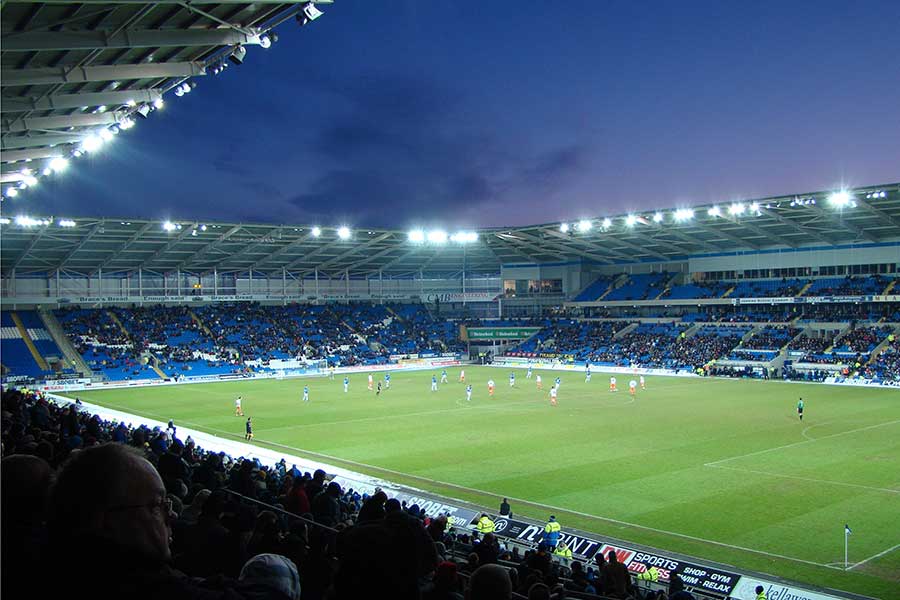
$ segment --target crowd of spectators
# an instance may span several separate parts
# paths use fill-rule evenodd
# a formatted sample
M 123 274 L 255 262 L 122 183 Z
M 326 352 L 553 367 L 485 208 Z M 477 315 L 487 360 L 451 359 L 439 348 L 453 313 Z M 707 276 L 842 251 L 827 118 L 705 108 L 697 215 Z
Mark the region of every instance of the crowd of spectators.
M 825 332 L 825 335 L 817 336 L 811 336 L 807 335 L 799 336 L 793 339 L 788 346 L 788 350 L 794 352 L 803 352 L 807 354 L 814 354 L 823 352 L 833 344 L 836 332 Z
M 892 330 L 890 326 L 874 327 L 857 326 L 851 331 L 839 339 L 835 345 L 834 352 L 850 353 L 860 356 L 869 354 L 882 340 L 889 335 Z
M 380 490 L 369 497 L 330 481 L 324 471 L 305 473 L 281 460 L 273 468 L 252 460 L 202 450 L 191 438 L 181 439 L 173 422 L 165 430 L 103 420 L 73 404 L 64 407 L 32 393 L 6 389 L 2 396 L 2 493 L 3 593 L 40 586 L 49 596 L 62 595 L 76 581 L 85 582 L 95 599 L 196 598 L 203 600 L 307 600 L 376 597 L 437 599 L 462 598 L 508 599 L 516 592 L 531 598 L 563 597 L 566 590 L 624 599 L 643 597 L 613 552 L 588 563 L 559 561 L 543 544 L 522 554 L 501 544 L 491 532 L 482 537 L 448 527 L 446 516 L 429 517 L 422 508 L 390 499 Z M 53 579 L 46 579 L 45 565 L 54 564 Z M 671 591 L 683 590 L 680 580 L 674 578 Z M 678 598 L 692 598 L 684 590 Z
M 265 369 L 275 359 L 325 360 L 345 366 L 390 363 L 390 355 L 399 354 L 458 352 L 464 350 L 454 323 L 433 318 L 423 305 L 399 305 L 395 307 L 368 304 L 264 306 L 258 303 L 228 303 L 192 307 L 180 306 L 161 306 L 59 311 L 57 315 L 65 331 L 92 369 L 121 378 L 137 377 L 148 372 L 147 363 L 157 364 L 168 376 L 191 375 L 194 370 L 202 374 L 243 372 L 250 368 Z
M 773 327 L 766 327 L 752 335 L 752 337 L 743 343 L 743 347 L 747 349 L 763 349 L 778 350 L 799 334 L 800 330 L 795 328 L 791 328 L 784 326 L 777 326 Z

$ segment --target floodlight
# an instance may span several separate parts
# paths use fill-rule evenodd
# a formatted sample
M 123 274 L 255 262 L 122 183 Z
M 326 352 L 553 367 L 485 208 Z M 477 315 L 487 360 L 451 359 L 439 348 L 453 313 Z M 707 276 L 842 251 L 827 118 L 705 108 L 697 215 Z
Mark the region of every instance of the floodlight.
M 602 228 L 605 229 L 609 229 L 612 225 L 612 220 L 608 218 L 604 218 L 602 222 Z
M 28 185 L 26 186 L 33 186 L 37 185 L 38 181 L 37 178 L 32 175 L 26 175 L 23 179 L 22 181 Z
M 312 228 L 311 233 L 313 237 L 319 237 L 321 234 L 321 228 L 317 226 L 316 226 Z
M 243 62 L 246 54 L 246 50 L 242 45 L 238 45 L 228 57 L 230 61 L 237 65 L 241 65 Z
M 51 175 L 53 171 L 52 170 L 49 166 L 47 167 L 45 167 L 42 171 L 42 175 L 47 176 Z
M 182 97 L 184 94 L 184 92 L 181 85 L 180 85 L 175 88 L 174 92 L 176 96 L 177 97 Z
M 582 232 L 586 232 L 590 230 L 593 226 L 592 221 L 585 219 L 579 221 L 577 225 L 577 229 Z
M 716 217 L 720 216 L 721 212 L 719 207 L 717 206 L 711 206 L 707 211 L 708 216 L 715 217 Z
M 728 209 L 729 214 L 735 216 L 740 215 L 744 213 L 746 208 L 743 203 L 732 203 Z
M 681 222 L 689 220 L 694 217 L 695 211 L 691 208 L 686 208 L 682 209 L 675 210 L 674 217 L 677 222 Z
M 758 202 L 754 202 L 749 205 L 750 212 L 757 213 L 759 212 L 760 208 L 760 206 Z
M 137 102 L 133 99 L 129 99 L 126 103 L 127 106 L 132 107 L 136 106 Z
M 627 227 L 632 227 L 636 224 L 638 220 L 636 216 L 634 215 L 627 215 L 625 219 L 625 223 Z
M 463 244 L 477 241 L 477 233 L 473 232 L 468 232 L 460 231 L 453 234 L 450 239 L 454 242 Z
M 126 130 L 130 129 L 135 125 L 135 121 L 130 118 L 126 118 L 119 122 L 119 126 L 121 130 Z
M 427 240 L 432 243 L 441 244 L 446 243 L 448 235 L 445 231 L 441 230 L 432 230 L 427 233 Z
M 298 14 L 296 18 L 298 22 L 302 27 L 322 16 L 322 11 L 318 10 L 313 2 L 308 2 Z
M 93 152 L 99 149 L 103 144 L 103 139 L 96 135 L 91 135 L 84 139 L 81 145 L 82 149 L 86 152 Z
M 156 98 L 158 99 L 154 100 L 153 105 L 155 109 L 161 109 L 165 106 L 164 101 L 162 98 Z
M 408 241 L 415 243 L 421 243 L 425 241 L 425 235 L 424 231 L 420 230 L 411 230 L 408 234 Z
M 166 231 L 171 231 L 175 230 L 177 226 L 173 223 L 169 221 L 167 221 L 162 224 L 162 228 Z
M 49 163 L 49 168 L 55 172 L 60 172 L 64 171 L 68 168 L 69 164 L 68 160 L 62 157 L 54 157 Z
M 99 135 L 103 141 L 107 142 L 113 139 L 114 135 L 109 129 L 105 128 L 100 130 Z
M 11 187 L 7 189 L 6 193 L 7 197 L 13 198 L 17 196 L 18 195 L 18 191 L 15 187 Z
M 11 220 L 8 218 L 4 217 L 0 217 L 0 224 L 1 224 L 5 225 L 10 224 Z
M 337 229 L 337 234 L 340 239 L 345 240 L 349 239 L 351 236 L 351 232 L 349 228 L 345 226 L 342 226 Z
M 205 225 L 201 225 L 200 228 L 201 231 L 206 231 L 207 229 L 207 225 L 203 224 Z
M 61 219 L 58 221 L 58 225 L 62 227 L 74 227 L 76 226 L 76 222 L 74 220 L 68 219 Z
M 270 48 L 272 44 L 272 39 L 266 34 L 262 34 L 264 35 L 259 36 L 259 45 L 264 49 Z
M 560 230 L 562 233 L 566 233 L 568 232 L 570 228 L 568 223 L 562 223 L 560 226 Z
M 142 104 L 142 105 L 138 107 L 135 113 L 142 118 L 146 119 L 148 117 L 150 110 L 150 106 L 146 104 Z
M 842 208 L 850 204 L 852 199 L 850 194 L 846 190 L 842 190 L 831 194 L 828 199 L 830 204 L 838 208 Z
M 659 223 L 663 221 L 664 215 L 663 217 L 663 213 L 659 212 L 656 212 L 653 216 L 653 220 L 655 223 Z

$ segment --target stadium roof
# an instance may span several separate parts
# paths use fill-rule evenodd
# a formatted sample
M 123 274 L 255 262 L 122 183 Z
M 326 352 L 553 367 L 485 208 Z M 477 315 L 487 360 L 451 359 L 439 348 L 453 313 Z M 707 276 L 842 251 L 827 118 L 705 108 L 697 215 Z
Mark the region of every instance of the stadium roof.
M 65 273 L 88 274 L 143 270 L 158 272 L 253 272 L 304 277 L 318 270 L 320 276 L 375 275 L 400 276 L 421 273 L 498 273 L 502 265 L 582 261 L 605 265 L 684 260 L 688 256 L 802 247 L 827 247 L 891 242 L 900 244 L 900 183 L 836 192 L 824 192 L 597 218 L 576 223 L 550 223 L 523 227 L 479 229 L 467 241 L 450 233 L 418 232 L 417 240 L 409 231 L 358 228 L 348 229 L 349 237 L 342 240 L 336 227 L 189 221 L 166 222 L 123 218 L 3 217 L 0 239 L 0 267 L 4 276 L 61 271 Z
M 79 155 L 87 140 L 96 141 L 149 116 L 167 92 L 179 95 L 190 91 L 194 78 L 220 72 L 237 49 L 255 45 L 268 47 L 273 40 L 269 32 L 283 22 L 298 17 L 299 23 L 317 15 L 309 0 L 302 3 L 259 0 L 251 2 L 193 2 L 169 0 L 142 2 L 133 0 L 76 2 L 55 0 L 41 1 L 1 1 L 0 26 L 2 33 L 0 84 L 2 88 L 0 143 L 0 175 L 6 191 L 32 177 L 40 177 L 52 160 Z M 310 0 L 314 3 L 327 4 L 333 0 Z

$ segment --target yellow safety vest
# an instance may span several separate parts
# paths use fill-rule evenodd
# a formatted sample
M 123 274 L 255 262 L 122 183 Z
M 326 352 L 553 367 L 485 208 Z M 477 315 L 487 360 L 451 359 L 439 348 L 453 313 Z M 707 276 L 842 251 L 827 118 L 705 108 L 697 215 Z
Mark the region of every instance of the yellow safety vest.
M 651 566 L 648 570 L 638 576 L 638 580 L 644 580 L 653 582 L 657 582 L 659 577 L 659 573 L 657 568 L 655 566 Z
M 571 559 L 573 556 L 571 549 L 562 545 L 553 553 L 556 555 L 569 559 Z
M 558 522 L 552 521 L 546 524 L 544 532 L 548 533 L 559 532 L 561 528 Z
M 480 519 L 477 524 L 477 531 L 480 533 L 489 533 L 495 531 L 495 524 L 490 518 L 485 516 Z

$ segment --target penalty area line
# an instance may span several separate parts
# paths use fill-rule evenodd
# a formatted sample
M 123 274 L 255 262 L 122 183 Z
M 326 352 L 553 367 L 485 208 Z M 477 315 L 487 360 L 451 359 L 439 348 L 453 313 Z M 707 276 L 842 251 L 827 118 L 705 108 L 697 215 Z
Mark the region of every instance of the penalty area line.
M 707 463 L 702 466 L 716 466 L 723 463 L 784 449 L 828 439 L 842 436 L 900 423 L 900 419 L 892 421 L 886 422 L 856 429 L 849 430 L 832 434 L 818 438 L 810 438 L 789 444 L 761 450 L 741 455 L 731 457 Z

